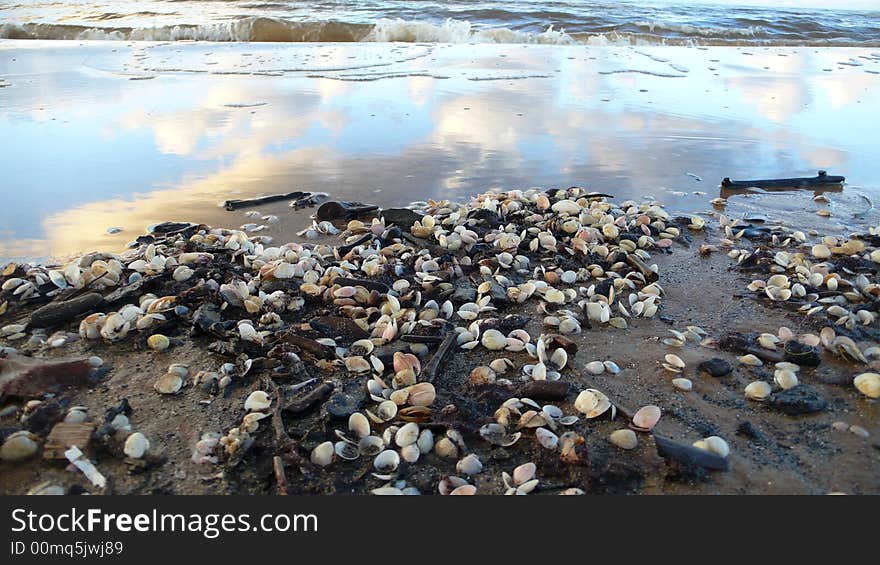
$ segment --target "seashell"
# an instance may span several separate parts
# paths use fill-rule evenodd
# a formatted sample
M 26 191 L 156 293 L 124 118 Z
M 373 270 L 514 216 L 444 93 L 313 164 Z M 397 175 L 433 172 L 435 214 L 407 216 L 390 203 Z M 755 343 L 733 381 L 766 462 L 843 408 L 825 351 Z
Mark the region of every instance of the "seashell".
M 770 396 L 772 389 L 770 385 L 763 381 L 754 381 L 745 386 L 745 395 L 747 399 L 758 401 L 764 401 Z
M 409 463 L 413 463 L 417 462 L 421 454 L 421 451 L 417 445 L 414 443 L 403 447 L 400 452 L 402 458 Z
M 379 418 L 383 421 L 387 422 L 394 418 L 397 414 L 398 408 L 397 404 L 392 401 L 388 400 L 380 403 L 377 409 L 377 414 Z
M 334 444 L 334 453 L 340 458 L 344 460 L 356 460 L 361 454 L 358 447 L 346 441 L 339 441 Z
M 261 390 L 258 390 L 251 393 L 246 400 L 244 406 L 246 411 L 262 411 L 268 409 L 271 404 L 271 400 L 266 392 Z
M 169 371 L 169 372 L 158 378 L 154 384 L 154 389 L 161 394 L 175 394 L 181 389 L 184 383 L 184 377 L 178 373 Z
M 395 471 L 398 467 L 400 462 L 400 458 L 397 452 L 392 450 L 385 450 L 378 454 L 373 461 L 374 468 L 381 473 L 387 473 Z
M 430 453 L 434 446 L 434 442 L 433 433 L 430 429 L 425 429 L 420 432 L 419 437 L 416 443 L 421 453 L 425 454 Z
M 637 435 L 630 429 L 620 429 L 611 433 L 609 437 L 609 441 L 616 446 L 626 450 L 634 449 L 638 444 Z
M 453 459 L 458 457 L 458 448 L 454 442 L 447 437 L 443 437 L 434 444 L 434 452 L 439 456 L 445 458 Z
M 150 443 L 146 437 L 140 432 L 135 432 L 128 436 L 124 444 L 123 450 L 126 456 L 135 459 L 141 458 L 150 447 Z
M 372 365 L 364 357 L 358 356 L 354 356 L 345 358 L 345 366 L 348 372 L 356 374 L 361 373 L 370 372 L 372 369 Z
M 831 255 L 831 251 L 827 245 L 821 244 L 816 244 L 811 249 L 811 254 L 815 257 L 819 259 L 828 259 Z
M 436 400 L 436 390 L 432 383 L 422 382 L 411 386 L 406 389 L 409 394 L 408 401 L 411 406 L 429 406 Z
M 385 442 L 379 436 L 366 436 L 359 441 L 357 446 L 360 454 L 367 457 L 376 455 L 384 450 L 385 446 Z
M 606 371 L 611 374 L 619 374 L 621 370 L 619 366 L 615 362 L 608 360 L 603 362 Z
M 506 337 L 499 331 L 494 329 L 490 329 L 482 334 L 481 342 L 483 346 L 490 350 L 502 350 L 507 344 Z
M 313 449 L 310 455 L 310 460 L 312 463 L 321 467 L 325 467 L 332 463 L 335 453 L 335 448 L 332 442 L 327 441 L 320 444 Z
M 584 368 L 590 374 L 595 375 L 599 375 L 605 372 L 605 364 L 601 361 L 593 361 L 586 364 Z
M 172 277 L 175 281 L 179 282 L 183 282 L 188 280 L 194 275 L 195 271 L 189 267 L 185 265 L 180 265 L 173 271 Z
M 786 390 L 794 387 L 798 385 L 798 379 L 794 371 L 786 369 L 779 369 L 774 372 L 774 380 L 782 389 Z
M 495 382 L 496 376 L 494 371 L 489 366 L 478 366 L 472 370 L 469 376 L 469 381 L 472 385 L 479 386 L 490 384 Z
M 612 407 L 610 401 L 604 393 L 595 389 L 586 389 L 579 394 L 575 401 L 574 405 L 577 410 L 585 415 L 589 419 L 598 417 Z
M 471 476 L 480 473 L 483 468 L 482 462 L 479 459 L 475 454 L 469 454 L 457 462 L 456 467 L 457 472 L 460 473 Z
M 153 334 L 148 338 L 147 343 L 148 347 L 154 350 L 158 351 L 162 351 L 166 349 L 170 346 L 170 342 L 169 338 L 161 334 Z
M 681 358 L 674 354 L 666 354 L 664 358 L 666 362 L 663 366 L 668 370 L 675 372 L 682 372 L 680 371 L 686 367 L 685 362 Z
M 676 378 L 671 381 L 673 385 L 676 389 L 684 391 L 688 391 L 692 390 L 693 386 L 692 381 L 686 378 Z
M 22 430 L 13 433 L 7 437 L 0 448 L 0 460 L 14 462 L 26 460 L 35 454 L 39 448 L 38 436 L 30 432 Z
M 699 442 L 695 442 L 694 446 L 716 454 L 722 457 L 727 457 L 730 451 L 729 446 L 725 440 L 717 436 L 710 436 Z
M 550 363 L 557 368 L 556 369 L 561 371 L 567 365 L 568 359 L 568 354 L 564 348 L 557 348 L 553 353 L 550 358 Z
M 419 429 L 417 423 L 410 422 L 400 428 L 395 435 L 395 443 L 400 447 L 405 447 L 413 444 L 418 440 L 419 434 Z
M 529 462 L 515 468 L 512 475 L 513 485 L 516 486 L 520 486 L 534 479 L 536 472 L 536 464 Z
M 361 439 L 370 435 L 370 426 L 368 418 L 359 412 L 355 412 L 350 415 L 348 422 L 348 430 L 353 433 L 356 438 Z
M 489 363 L 489 368 L 493 370 L 497 374 L 502 374 L 514 366 L 513 362 L 508 359 L 504 358 L 496 359 Z
M 363 356 L 368 355 L 373 352 L 374 347 L 374 343 L 368 339 L 356 340 L 350 347 L 349 351 L 352 355 L 357 356 Z
M 648 405 L 639 409 L 632 418 L 632 427 L 639 431 L 650 431 L 655 427 L 659 420 L 662 413 L 659 407 L 652 405 Z
M 857 390 L 866 396 L 873 399 L 880 398 L 880 374 L 876 373 L 862 373 L 854 378 L 853 383 Z
M 759 358 L 752 354 L 748 354 L 738 357 L 739 363 L 749 366 L 762 366 L 763 362 Z
M 541 446 L 547 449 L 553 450 L 557 448 L 559 439 L 557 435 L 548 429 L 541 427 L 536 429 L 536 439 Z
M 476 486 L 466 484 L 456 488 L 449 493 L 449 495 L 475 495 L 477 491 Z

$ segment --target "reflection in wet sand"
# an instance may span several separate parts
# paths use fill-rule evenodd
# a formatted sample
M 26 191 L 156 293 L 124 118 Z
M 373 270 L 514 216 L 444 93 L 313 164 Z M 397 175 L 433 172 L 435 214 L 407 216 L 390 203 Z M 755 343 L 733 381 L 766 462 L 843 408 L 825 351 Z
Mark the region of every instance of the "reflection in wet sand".
M 829 73 L 820 69 L 863 53 L 859 49 L 750 48 L 751 56 L 736 48 L 622 48 L 514 46 L 400 46 L 376 61 L 355 46 L 170 44 L 91 44 L 0 41 L 0 76 L 11 84 L 0 92 L 0 125 L 5 139 L 15 139 L 0 155 L 4 178 L 4 206 L 0 211 L 0 257 L 67 255 L 94 248 L 118 250 L 150 224 L 171 218 L 238 227 L 246 218 L 216 207 L 221 200 L 302 189 L 390 205 L 431 198 L 462 198 L 488 188 L 584 185 L 625 198 L 655 197 L 682 211 L 706 211 L 720 179 L 813 175 L 818 168 L 845 175 L 854 188 L 870 196 L 880 190 L 880 168 L 871 158 L 872 118 L 880 109 L 879 76 L 857 67 L 837 66 Z M 303 226 L 307 213 L 272 226 L 268 234 L 286 239 Z M 864 60 L 867 70 L 880 70 L 880 60 Z M 105 233 L 110 225 L 125 228 L 119 235 Z M 283 203 L 272 210 L 288 214 Z M 505 78 L 539 75 L 551 78 Z

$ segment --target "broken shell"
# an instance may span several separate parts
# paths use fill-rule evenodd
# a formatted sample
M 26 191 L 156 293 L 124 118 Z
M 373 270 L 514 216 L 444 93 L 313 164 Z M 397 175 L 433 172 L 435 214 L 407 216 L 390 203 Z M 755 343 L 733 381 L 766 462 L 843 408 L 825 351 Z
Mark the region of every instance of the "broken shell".
M 654 405 L 648 405 L 639 409 L 632 418 L 632 425 L 635 430 L 648 432 L 653 429 L 658 422 L 661 416 L 661 409 Z
M 332 463 L 335 452 L 335 448 L 332 442 L 327 441 L 320 444 L 313 449 L 310 456 L 310 460 L 313 464 L 324 467 Z
M 169 372 L 158 378 L 154 384 L 154 389 L 161 394 L 175 394 L 181 389 L 184 383 L 184 379 L 179 373 L 170 371 Z
M 602 392 L 595 389 L 586 389 L 579 394 L 575 401 L 574 405 L 577 410 L 582 413 L 588 418 L 594 418 L 599 416 L 611 408 L 611 403 L 607 396 Z
M 609 437 L 609 441 L 616 446 L 626 450 L 634 449 L 638 444 L 637 436 L 631 429 L 620 429 L 611 433 Z
M 262 411 L 269 408 L 271 404 L 271 401 L 268 395 L 265 391 L 258 390 L 251 393 L 246 400 L 244 406 L 246 411 Z
M 141 458 L 150 447 L 150 443 L 146 437 L 140 432 L 135 432 L 126 439 L 123 450 L 126 456 L 135 459 Z
M 863 394 L 871 399 L 880 398 L 880 374 L 874 373 L 864 373 L 855 377 L 853 381 L 854 386 Z
M 763 381 L 754 381 L 745 386 L 745 395 L 747 399 L 758 401 L 764 401 L 770 396 L 772 389 L 770 385 Z
M 368 436 L 361 439 L 358 443 L 358 449 L 360 454 L 366 456 L 371 456 L 376 455 L 384 450 L 385 444 L 381 437 L 375 436 Z
M 479 386 L 490 384 L 495 382 L 496 376 L 495 372 L 489 366 L 479 366 L 472 370 L 469 377 L 469 381 L 472 385 Z

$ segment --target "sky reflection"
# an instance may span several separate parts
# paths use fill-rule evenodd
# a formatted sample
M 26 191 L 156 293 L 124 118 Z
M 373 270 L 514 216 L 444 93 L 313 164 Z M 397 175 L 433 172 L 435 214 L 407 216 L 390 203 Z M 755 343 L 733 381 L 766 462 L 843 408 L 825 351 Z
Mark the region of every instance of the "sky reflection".
M 355 198 L 388 205 L 432 198 L 461 199 L 488 188 L 584 185 L 628 199 L 650 194 L 681 210 L 704 210 L 723 176 L 744 178 L 814 174 L 817 167 L 848 176 L 850 184 L 877 195 L 880 169 L 871 157 L 879 99 L 880 58 L 858 49 L 714 48 L 626 48 L 507 46 L 396 46 L 393 53 L 342 45 L 91 44 L 0 41 L 0 77 L 12 84 L 0 90 L 4 206 L 0 210 L 0 257 L 66 255 L 94 248 L 117 250 L 150 223 L 176 218 L 237 227 L 246 219 L 216 208 L 219 201 L 297 189 L 329 192 L 338 199 Z M 280 238 L 301 229 L 303 218 L 273 226 Z M 126 229 L 116 237 L 104 233 L 112 225 Z M 500 78 L 540 75 L 549 78 Z

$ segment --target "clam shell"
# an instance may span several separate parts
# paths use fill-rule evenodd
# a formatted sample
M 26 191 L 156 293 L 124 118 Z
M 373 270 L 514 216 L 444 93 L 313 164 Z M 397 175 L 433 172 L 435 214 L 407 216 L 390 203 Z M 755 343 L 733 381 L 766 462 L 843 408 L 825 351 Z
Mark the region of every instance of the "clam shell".
M 413 444 L 418 440 L 419 434 L 419 428 L 417 424 L 410 422 L 400 428 L 395 435 L 394 440 L 399 447 L 405 447 Z
M 609 441 L 616 446 L 626 450 L 634 449 L 638 444 L 637 435 L 630 429 L 620 429 L 613 432 L 609 435 Z
M 659 420 L 662 413 L 660 408 L 654 405 L 648 405 L 639 409 L 632 418 L 632 422 L 633 428 L 639 431 L 650 431 L 655 427 Z
M 140 432 L 135 432 L 128 436 L 124 444 L 123 450 L 126 456 L 135 459 L 141 458 L 150 447 L 150 443 L 146 437 Z
M 370 435 L 370 424 L 368 418 L 360 412 L 355 412 L 350 415 L 348 423 L 348 430 L 354 434 L 356 438 L 361 439 Z
M 536 429 L 536 438 L 539 444 L 546 449 L 553 450 L 557 448 L 559 439 L 557 435 L 551 431 L 542 427 Z
M 873 399 L 880 398 L 880 374 L 874 373 L 863 373 L 854 378 L 853 383 L 857 390 L 866 396 Z
M 0 460 L 13 462 L 22 461 L 29 458 L 35 454 L 39 448 L 38 437 L 33 433 L 26 431 L 18 431 L 8 436 L 0 447 Z
M 258 390 L 251 393 L 246 400 L 244 406 L 246 411 L 262 411 L 267 409 L 271 406 L 271 401 L 268 395 L 265 391 Z
M 483 468 L 483 464 L 475 454 L 469 454 L 457 462 L 456 467 L 457 472 L 467 475 L 474 475 L 480 473 Z
M 586 389 L 579 394 L 575 401 L 574 405 L 577 410 L 585 415 L 588 419 L 598 417 L 612 407 L 610 401 L 604 393 L 595 389 Z
M 161 394 L 175 394 L 183 387 L 184 379 L 178 373 L 172 372 L 168 372 L 156 380 L 154 384 L 154 389 Z
M 334 457 L 335 451 L 333 443 L 327 441 L 320 444 L 313 449 L 310 455 L 310 460 L 313 464 L 324 467 L 332 463 Z
M 356 460 L 360 455 L 360 451 L 358 447 L 346 441 L 339 441 L 334 444 L 334 451 L 337 456 L 345 460 Z
M 770 396 L 772 389 L 770 385 L 763 381 L 754 381 L 745 386 L 745 394 L 746 398 L 757 401 L 764 401 Z
M 398 467 L 400 462 L 400 458 L 397 452 L 392 450 L 385 450 L 377 455 L 373 462 L 374 468 L 381 473 L 387 473 L 395 471 Z
M 358 449 L 360 454 L 366 456 L 371 456 L 376 455 L 384 450 L 385 446 L 385 442 L 379 436 L 367 436 L 358 441 Z

